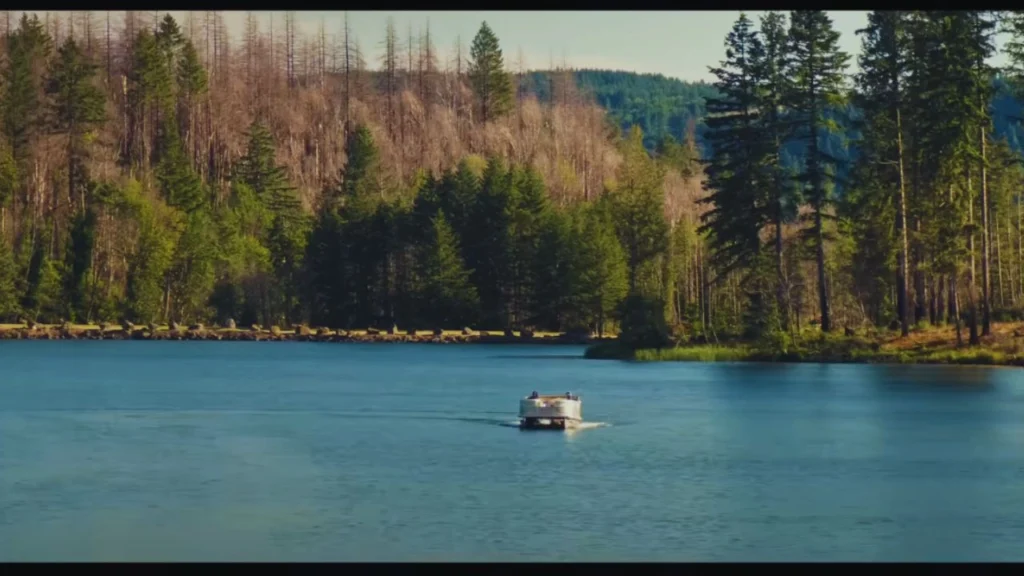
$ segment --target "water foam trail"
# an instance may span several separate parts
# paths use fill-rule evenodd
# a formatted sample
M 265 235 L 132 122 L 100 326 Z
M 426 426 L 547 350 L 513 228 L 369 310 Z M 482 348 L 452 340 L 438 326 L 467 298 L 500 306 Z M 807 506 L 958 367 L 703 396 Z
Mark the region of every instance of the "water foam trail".
M 612 426 L 611 424 L 606 422 L 583 422 L 578 424 L 575 428 L 571 428 L 566 432 L 574 432 Z M 499 422 L 499 426 L 520 428 L 520 423 L 517 419 L 513 421 L 503 422 Z

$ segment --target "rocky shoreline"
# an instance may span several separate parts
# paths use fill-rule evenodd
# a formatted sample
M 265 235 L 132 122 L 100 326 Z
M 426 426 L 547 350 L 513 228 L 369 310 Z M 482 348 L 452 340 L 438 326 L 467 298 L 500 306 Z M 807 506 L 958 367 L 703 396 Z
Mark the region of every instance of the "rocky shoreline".
M 598 338 L 584 334 L 553 334 L 537 335 L 528 331 L 499 334 L 473 331 L 468 329 L 460 331 L 385 331 L 371 330 L 353 331 L 300 327 L 287 331 L 274 327 L 267 329 L 257 326 L 247 329 L 223 328 L 208 328 L 198 325 L 188 327 L 178 326 L 76 326 L 72 325 L 46 326 L 30 325 L 0 327 L 0 340 L 126 340 L 223 341 L 355 343 L 419 343 L 452 344 L 478 343 L 491 344 L 540 344 L 585 345 L 597 342 Z

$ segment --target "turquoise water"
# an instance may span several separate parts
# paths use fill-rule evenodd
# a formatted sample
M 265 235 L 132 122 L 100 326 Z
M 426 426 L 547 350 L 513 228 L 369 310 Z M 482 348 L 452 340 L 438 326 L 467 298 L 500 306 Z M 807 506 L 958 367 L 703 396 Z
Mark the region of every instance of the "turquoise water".
M 1017 369 L 835 365 L 633 364 L 581 360 L 581 348 L 541 346 L 453 346 L 171 342 L 24 342 L 0 342 L 0 560 L 1024 560 L 1024 371 Z M 575 433 L 520 431 L 512 426 L 520 397 L 533 391 L 581 393 L 585 419 L 608 425 Z

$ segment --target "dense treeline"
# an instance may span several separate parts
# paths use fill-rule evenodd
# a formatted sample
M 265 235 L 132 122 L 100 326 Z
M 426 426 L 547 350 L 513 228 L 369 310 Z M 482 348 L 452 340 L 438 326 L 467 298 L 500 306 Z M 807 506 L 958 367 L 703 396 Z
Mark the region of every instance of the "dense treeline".
M 1016 314 L 1024 296 L 1020 191 L 1024 185 L 1020 154 L 993 127 L 993 109 L 1007 102 L 996 102 L 997 88 L 1013 90 L 1022 79 L 1024 20 L 1020 14 L 977 11 L 875 11 L 863 31 L 858 74 L 847 77 L 848 56 L 838 49 L 838 36 L 824 11 L 798 11 L 787 19 L 777 12 L 766 15 L 757 26 L 742 14 L 726 40 L 727 58 L 714 72 L 721 97 L 710 99 L 707 138 L 713 150 L 708 161 L 709 210 L 703 217 L 721 280 L 737 274 L 748 291 L 741 324 L 748 334 L 769 337 L 781 345 L 801 323 L 807 299 L 815 299 L 813 321 L 824 331 L 863 324 L 900 327 L 905 335 L 915 323 L 954 324 L 959 339 L 963 325 L 972 344 L 990 333 L 993 320 Z M 854 126 L 859 133 L 850 158 L 837 157 L 819 145 L 821 134 L 843 129 L 825 112 L 829 106 L 852 106 L 858 111 Z M 1002 28 L 1008 35 L 1009 70 L 997 71 L 986 64 L 995 51 L 993 37 Z M 796 170 L 779 161 L 782 141 L 798 137 L 807 151 Z M 841 176 L 845 193 L 835 194 Z
M 1023 20 L 1014 13 L 946 11 L 873 12 L 863 36 L 859 74 L 851 77 L 830 21 L 823 11 L 770 12 L 757 24 L 742 16 L 730 33 L 701 127 L 689 120 L 681 136 L 648 141 L 636 126 L 623 135 L 567 70 L 519 76 L 508 73 L 498 40 L 486 25 L 448 64 L 440 64 L 428 33 L 401 35 L 389 22 L 379 66 L 371 72 L 351 29 L 302 35 L 290 14 L 263 31 L 251 17 L 243 38 L 232 43 L 217 12 L 190 16 L 182 26 L 166 15 L 65 13 L 59 17 L 24 16 L 5 28 L 0 84 L 0 316 L 49 322 L 107 320 L 329 325 L 344 327 L 602 330 L 617 327 L 634 346 L 659 346 L 673 334 L 703 339 L 750 337 L 783 347 L 800 329 L 954 323 L 977 342 L 998 318 L 1016 314 L 1024 297 L 1020 156 L 992 123 L 1024 76 Z M 998 72 L 986 66 L 997 28 L 1006 29 L 1011 67 Z
M 303 36 L 290 13 L 262 31 L 251 16 L 242 41 L 230 42 L 219 13 L 191 14 L 182 26 L 168 15 L 75 13 L 5 16 L 0 67 L 0 319 L 11 320 L 254 323 L 282 326 L 304 322 L 342 327 L 452 328 L 470 325 L 491 329 L 601 330 L 623 319 L 624 302 L 644 306 L 655 296 L 659 313 L 679 322 L 697 307 L 705 264 L 696 228 L 701 175 L 694 136 L 665 148 L 657 160 L 644 149 L 640 130 L 624 138 L 572 83 L 552 78 L 564 99 L 543 105 L 507 72 L 498 40 L 484 23 L 467 50 L 457 44 L 452 62 L 440 65 L 428 31 L 403 39 L 389 22 L 380 67 L 371 72 L 351 28 Z

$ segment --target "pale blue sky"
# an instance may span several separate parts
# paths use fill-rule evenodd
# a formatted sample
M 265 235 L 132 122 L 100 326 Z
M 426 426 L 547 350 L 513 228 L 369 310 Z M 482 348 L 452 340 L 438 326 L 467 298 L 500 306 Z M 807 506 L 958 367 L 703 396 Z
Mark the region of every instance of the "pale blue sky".
M 558 64 L 564 56 L 570 66 L 578 68 L 603 68 L 664 74 L 686 80 L 711 80 L 707 67 L 724 58 L 723 39 L 740 13 L 736 11 L 406 11 L 356 12 L 349 12 L 350 23 L 363 48 L 376 59 L 388 16 L 393 17 L 400 36 L 405 37 L 411 24 L 414 35 L 429 22 L 435 46 L 447 52 L 460 34 L 466 47 L 483 21 L 487 21 L 499 39 L 508 65 L 513 66 L 521 49 L 528 68 L 547 68 L 552 59 Z M 860 43 L 854 32 L 866 24 L 866 12 L 838 11 L 830 13 L 838 30 L 844 50 L 856 52 Z M 328 31 L 341 29 L 342 12 L 299 12 L 296 17 L 307 30 L 317 29 L 322 18 Z M 763 12 L 752 11 L 747 14 L 757 22 Z M 230 16 L 239 23 L 244 19 L 244 14 L 236 13 Z M 235 30 L 236 22 L 229 24 Z
M 433 42 L 441 57 L 448 58 L 458 36 L 466 48 L 485 19 L 499 37 L 508 68 L 515 69 L 521 49 L 527 69 L 548 68 L 551 63 L 565 62 L 573 68 L 600 68 L 662 74 L 686 80 L 712 80 L 707 66 L 717 64 L 724 56 L 723 40 L 740 12 L 734 11 L 354 11 L 349 13 L 350 23 L 371 67 L 377 68 L 387 17 L 393 17 L 401 39 L 406 39 L 410 25 L 414 35 L 424 29 L 429 20 Z M 841 34 L 841 47 L 852 55 L 851 64 L 855 66 L 861 40 L 854 32 L 866 25 L 867 11 L 830 11 L 835 27 Z M 296 13 L 300 28 L 313 34 L 323 21 L 328 35 L 342 31 L 343 11 L 303 11 Z M 237 42 L 240 38 L 247 12 L 223 12 L 233 40 Z M 257 12 L 262 30 L 266 30 L 270 18 L 274 17 L 276 30 L 283 30 L 283 12 Z M 747 14 L 757 23 L 764 11 L 751 11 Z M 171 13 L 184 25 L 184 12 Z M 993 62 L 998 65 L 1004 61 L 998 56 Z

